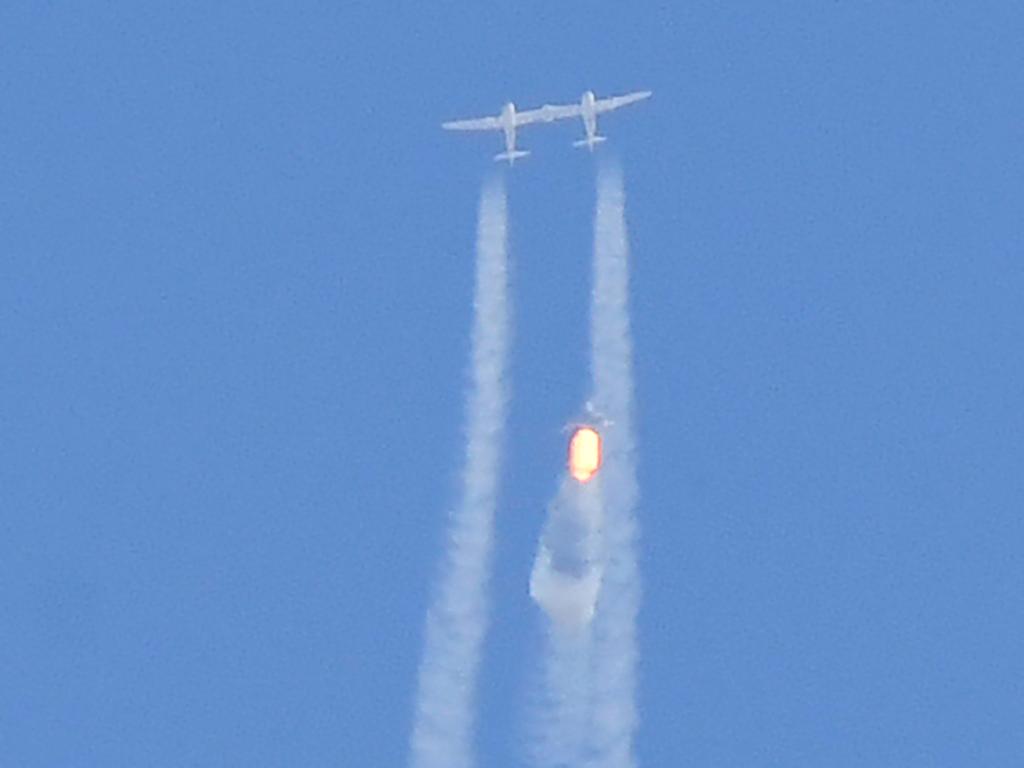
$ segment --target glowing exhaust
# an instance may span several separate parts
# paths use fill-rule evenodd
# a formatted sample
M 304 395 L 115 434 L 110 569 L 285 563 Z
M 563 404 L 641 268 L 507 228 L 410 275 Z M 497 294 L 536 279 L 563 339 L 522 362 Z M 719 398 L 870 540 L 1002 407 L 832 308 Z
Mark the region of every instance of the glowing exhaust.
M 601 451 L 601 438 L 598 432 L 590 427 L 580 427 L 575 430 L 569 443 L 568 456 L 568 466 L 570 474 L 581 483 L 586 483 L 596 474 L 601 465 L 602 458 Z

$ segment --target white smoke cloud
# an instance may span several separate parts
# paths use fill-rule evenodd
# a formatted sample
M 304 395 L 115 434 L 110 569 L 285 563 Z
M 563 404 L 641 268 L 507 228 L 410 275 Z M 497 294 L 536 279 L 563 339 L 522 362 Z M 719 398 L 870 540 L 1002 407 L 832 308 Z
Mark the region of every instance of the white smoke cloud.
M 496 179 L 485 185 L 481 195 L 478 224 L 471 376 L 467 407 L 466 450 L 462 497 L 450 518 L 450 539 L 436 593 L 428 612 L 411 747 L 412 768 L 469 768 L 473 763 L 472 743 L 477 673 L 488 620 L 488 592 L 499 465 L 506 418 L 507 395 L 506 375 L 509 326 L 507 247 L 507 208 L 504 182 Z
M 541 768 L 558 768 L 580 764 L 589 719 L 591 622 L 594 615 L 603 574 L 601 530 L 603 505 L 600 473 L 584 485 L 564 472 L 560 487 L 548 510 L 548 517 L 539 544 L 530 581 L 530 594 L 550 619 L 542 669 L 542 690 L 531 725 L 534 763 Z

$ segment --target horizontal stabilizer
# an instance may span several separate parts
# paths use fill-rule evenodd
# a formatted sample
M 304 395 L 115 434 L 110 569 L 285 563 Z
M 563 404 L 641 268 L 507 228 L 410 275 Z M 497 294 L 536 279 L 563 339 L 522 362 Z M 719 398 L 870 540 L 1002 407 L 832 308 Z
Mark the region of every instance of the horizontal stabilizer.
M 528 156 L 531 152 L 523 150 L 517 150 L 513 151 L 500 153 L 494 156 L 494 161 L 508 161 L 510 165 L 513 165 L 515 159 L 522 158 Z
M 585 138 L 574 142 L 573 147 L 586 147 L 592 152 L 597 143 L 598 144 L 606 141 L 606 137 L 600 136 L 592 136 L 594 137 Z

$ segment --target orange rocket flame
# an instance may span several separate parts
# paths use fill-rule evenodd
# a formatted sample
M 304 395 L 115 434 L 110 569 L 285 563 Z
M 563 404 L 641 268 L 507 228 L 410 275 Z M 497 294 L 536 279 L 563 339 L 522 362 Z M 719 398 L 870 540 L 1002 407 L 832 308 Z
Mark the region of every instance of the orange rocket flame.
M 601 466 L 602 458 L 601 438 L 598 432 L 590 427 L 580 427 L 574 431 L 569 444 L 568 455 L 568 466 L 570 474 L 579 482 L 586 483 L 593 477 Z

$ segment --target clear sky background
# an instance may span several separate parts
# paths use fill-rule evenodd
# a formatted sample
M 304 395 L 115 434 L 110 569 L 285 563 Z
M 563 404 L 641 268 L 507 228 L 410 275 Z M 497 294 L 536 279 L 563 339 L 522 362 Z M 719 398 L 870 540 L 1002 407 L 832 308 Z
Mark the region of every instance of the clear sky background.
M 458 497 L 477 197 L 501 138 L 441 132 L 441 120 L 495 113 L 508 98 L 525 107 L 646 87 L 655 97 L 601 121 L 624 172 L 632 246 L 641 495 L 640 760 L 644 766 L 1020 766 L 1024 749 L 1024 235 L 1023 11 L 1018 3 L 912 2 L 674 3 L 5 2 L 0 5 L 0 764 L 15 766 L 396 766 L 405 763 L 425 609 L 443 545 L 446 511 Z M 515 323 L 510 420 L 493 583 L 494 612 L 481 681 L 479 752 L 487 768 L 524 764 L 525 723 L 542 622 L 526 591 L 534 546 L 565 455 L 564 423 L 578 416 L 584 398 L 594 162 L 570 144 L 583 129 L 568 123 L 523 129 L 520 144 L 534 154 L 508 173 Z

